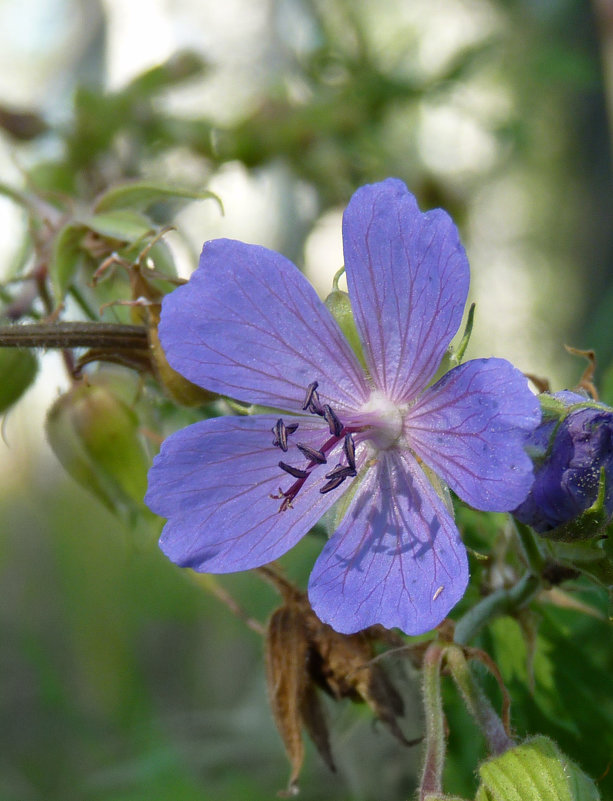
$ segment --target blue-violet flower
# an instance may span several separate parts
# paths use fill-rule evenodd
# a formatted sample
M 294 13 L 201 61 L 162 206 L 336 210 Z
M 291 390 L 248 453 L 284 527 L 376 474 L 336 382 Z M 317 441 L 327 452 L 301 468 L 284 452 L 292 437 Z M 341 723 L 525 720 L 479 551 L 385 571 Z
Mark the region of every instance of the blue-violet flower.
M 527 497 L 513 513 L 522 522 L 531 526 L 538 532 L 556 539 L 581 539 L 597 536 L 613 517 L 613 409 L 577 393 L 566 390 L 555 394 L 551 397 L 559 402 L 561 416 L 547 415 L 525 443 L 535 462 L 535 481 Z M 599 495 L 604 470 L 604 496 L 601 509 L 589 514 Z
M 309 598 L 317 616 L 341 633 L 353 633 L 377 622 L 415 635 L 435 627 L 463 595 L 468 579 L 467 558 L 440 477 L 461 499 L 480 510 L 512 510 L 526 497 L 534 475 L 523 444 L 540 419 L 540 407 L 524 376 L 505 360 L 491 358 L 464 362 L 430 385 L 462 317 L 469 284 L 469 266 L 454 223 L 442 209 L 422 213 L 402 181 L 389 179 L 357 190 L 342 218 L 345 264 L 351 302 L 366 364 L 365 370 L 329 311 L 297 268 L 284 257 L 265 248 L 223 239 L 205 243 L 199 266 L 188 283 L 164 298 L 159 334 L 170 365 L 195 384 L 240 401 L 281 410 L 276 413 L 208 419 L 173 434 L 163 444 L 149 474 L 148 506 L 168 520 L 159 542 L 162 549 L 176 564 L 204 572 L 222 573 L 250 569 L 278 558 L 300 540 L 340 497 L 339 525 L 316 561 L 309 581 Z

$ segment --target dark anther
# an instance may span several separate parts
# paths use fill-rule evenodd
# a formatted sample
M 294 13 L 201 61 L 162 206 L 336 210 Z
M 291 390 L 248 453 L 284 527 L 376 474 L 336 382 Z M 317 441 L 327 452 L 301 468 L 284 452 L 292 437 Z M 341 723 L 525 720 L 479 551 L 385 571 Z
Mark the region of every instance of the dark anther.
M 273 442 L 273 446 L 281 448 L 286 453 L 288 449 L 287 442 L 287 431 L 282 419 L 278 419 L 274 426 L 271 429 L 274 436 Z
M 328 479 L 334 479 L 338 477 L 342 478 L 353 477 L 357 475 L 355 467 L 339 465 L 341 464 L 337 464 L 335 468 L 324 476 Z
M 318 382 L 314 380 L 307 388 L 304 404 L 302 405 L 303 410 L 307 410 L 311 413 L 317 414 L 323 417 L 324 411 L 317 392 Z
M 356 466 L 355 457 L 355 444 L 351 433 L 348 433 L 345 435 L 343 447 L 346 458 L 349 465 L 351 467 L 355 470 Z
M 325 455 L 322 451 L 314 449 L 307 445 L 302 443 L 296 443 L 296 447 L 301 451 L 306 458 L 316 463 L 321 464 L 325 464 L 327 460 Z
M 309 472 L 305 470 L 300 469 L 287 464 L 282 461 L 279 461 L 278 466 L 290 475 L 296 478 L 301 479 L 305 479 L 309 476 Z
M 298 424 L 296 423 L 285 425 L 282 419 L 278 419 L 274 426 L 271 429 L 274 436 L 273 442 L 273 446 L 281 448 L 286 453 L 288 449 L 287 436 L 297 430 Z
M 338 487 L 345 480 L 346 476 L 339 476 L 337 475 L 321 487 L 319 491 L 322 494 L 324 494 L 331 491 Z
M 315 394 L 319 382 L 315 381 L 308 385 L 304 402 L 302 408 L 304 410 L 310 409 L 311 404 L 313 397 L 314 392 Z
M 323 416 L 329 426 L 330 433 L 334 436 L 339 437 L 343 429 L 343 425 L 329 405 L 326 403 L 323 407 Z

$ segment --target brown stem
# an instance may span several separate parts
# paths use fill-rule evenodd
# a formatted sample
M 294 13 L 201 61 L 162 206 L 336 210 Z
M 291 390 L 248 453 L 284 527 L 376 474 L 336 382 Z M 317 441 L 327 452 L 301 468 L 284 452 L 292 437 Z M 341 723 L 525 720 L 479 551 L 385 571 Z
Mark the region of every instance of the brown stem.
M 43 348 L 56 348 L 95 347 L 109 349 L 148 349 L 147 331 L 144 326 L 89 322 L 59 322 L 22 325 L 10 325 L 0 326 L 0 347 Z

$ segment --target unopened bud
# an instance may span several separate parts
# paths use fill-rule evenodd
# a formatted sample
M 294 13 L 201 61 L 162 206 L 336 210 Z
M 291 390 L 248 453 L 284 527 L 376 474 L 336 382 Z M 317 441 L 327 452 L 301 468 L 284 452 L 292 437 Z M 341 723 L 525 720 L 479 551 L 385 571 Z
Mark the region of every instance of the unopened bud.
M 191 382 L 171 367 L 167 360 L 158 335 L 158 326 L 160 318 L 160 306 L 155 304 L 148 307 L 148 333 L 151 361 L 156 378 L 171 399 L 183 406 L 197 406 L 205 404 L 217 397 L 214 393 L 208 391 Z
M 366 367 L 361 343 L 354 318 L 349 295 L 336 287 L 325 299 L 325 304 L 338 324 L 343 333 L 364 367 Z
M 510 799 L 523 799 L 533 801 L 548 801 L 548 799 L 564 799 L 568 801 L 599 801 L 600 796 L 594 782 L 573 762 L 564 755 L 555 742 L 543 736 L 535 736 L 518 745 L 511 748 L 501 755 L 484 762 L 479 769 L 481 783 L 474 801 L 506 801 Z
M 589 539 L 600 535 L 613 517 L 613 409 L 572 392 L 566 391 L 541 397 L 544 415 L 542 423 L 533 433 L 527 443 L 527 448 L 534 461 L 535 479 L 527 499 L 513 512 L 516 518 L 548 538 L 565 541 Z
M 72 477 L 99 498 L 107 507 L 132 520 L 137 512 L 144 510 L 143 499 L 146 489 L 146 476 L 149 460 L 138 430 L 138 418 L 131 409 L 105 386 L 83 382 L 76 385 L 54 403 L 49 412 L 46 423 L 47 438 L 57 458 Z

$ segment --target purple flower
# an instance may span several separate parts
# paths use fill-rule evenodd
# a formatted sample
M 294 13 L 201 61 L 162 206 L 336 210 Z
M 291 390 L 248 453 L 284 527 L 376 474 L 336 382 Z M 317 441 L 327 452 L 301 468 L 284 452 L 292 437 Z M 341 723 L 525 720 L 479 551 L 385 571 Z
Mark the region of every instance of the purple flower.
M 613 409 L 571 391 L 562 391 L 552 396 L 560 402 L 560 416 L 547 416 L 526 442 L 535 459 L 535 478 L 533 486 L 525 501 L 512 513 L 521 521 L 531 526 L 538 532 L 558 539 L 579 539 L 597 535 L 613 517 Z M 604 508 L 599 514 L 583 516 L 597 500 L 603 468 L 605 473 Z
M 522 446 L 540 419 L 539 405 L 523 376 L 504 359 L 484 359 L 465 362 L 428 387 L 461 321 L 469 284 L 469 266 L 452 219 L 441 209 L 422 214 L 402 181 L 392 179 L 357 190 L 344 214 L 343 229 L 346 275 L 366 366 L 365 370 L 332 316 L 298 269 L 281 255 L 263 248 L 225 239 L 207 242 L 192 280 L 164 299 L 159 335 L 171 366 L 205 389 L 282 412 L 206 419 L 167 438 L 149 474 L 148 506 L 168 520 L 159 543 L 172 562 L 200 571 L 222 573 L 248 569 L 274 560 L 292 548 L 335 503 L 338 526 L 317 560 L 309 581 L 309 597 L 317 616 L 341 633 L 353 633 L 377 622 L 415 635 L 436 626 L 463 595 L 468 579 L 467 559 L 441 478 L 461 499 L 482 510 L 503 511 L 515 508 L 526 496 L 532 481 L 532 465 Z

